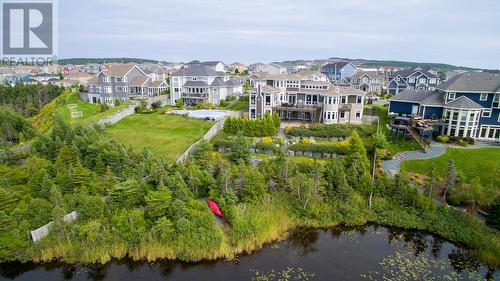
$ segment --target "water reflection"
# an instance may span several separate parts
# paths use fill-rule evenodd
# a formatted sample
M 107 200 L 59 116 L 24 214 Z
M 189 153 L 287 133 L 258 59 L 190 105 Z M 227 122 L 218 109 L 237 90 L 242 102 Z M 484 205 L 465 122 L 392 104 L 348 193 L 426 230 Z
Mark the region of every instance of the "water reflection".
M 387 258 L 400 264 L 411 264 L 410 260 L 418 260 L 414 267 L 424 264 L 423 273 L 439 276 L 452 276 L 452 279 L 469 278 L 469 273 L 487 280 L 495 280 L 496 269 L 483 266 L 468 250 L 450 243 L 441 238 L 422 232 L 368 225 L 359 227 L 341 227 L 324 230 L 301 228 L 291 232 L 288 239 L 279 243 L 277 247 L 269 246 L 251 255 L 240 257 L 239 262 L 213 261 L 190 263 L 168 260 L 153 263 L 143 262 L 135 262 L 128 258 L 113 261 L 106 264 L 94 264 L 85 266 L 50 263 L 39 265 L 31 263 L 24 264 L 16 262 L 0 263 L 0 280 L 60 280 L 158 280 L 162 279 L 175 280 L 250 280 L 253 270 L 282 270 L 289 267 L 302 268 L 315 273 L 313 280 L 359 280 L 364 272 L 389 270 L 393 274 L 408 274 L 412 274 L 412 267 L 408 270 L 393 266 L 389 268 L 381 260 Z

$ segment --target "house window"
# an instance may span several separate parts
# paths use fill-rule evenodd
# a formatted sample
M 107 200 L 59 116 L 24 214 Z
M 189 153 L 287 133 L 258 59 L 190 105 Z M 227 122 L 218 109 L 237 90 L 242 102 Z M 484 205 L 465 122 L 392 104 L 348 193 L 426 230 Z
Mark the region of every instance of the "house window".
M 409 83 L 415 83 L 415 78 L 409 78 Z
M 122 82 L 122 78 L 120 77 L 116 77 L 116 81 L 118 82 Z
M 340 118 L 343 118 L 341 119 L 345 118 L 345 111 L 341 111 L 340 114 Z
M 491 117 L 492 111 L 491 109 L 484 109 L 482 113 L 482 117 L 489 118 Z
M 331 119 L 331 112 L 327 112 L 327 119 Z
M 480 101 L 486 101 L 488 97 L 488 94 L 486 93 L 481 93 L 480 97 Z
M 424 78 L 420 78 L 419 81 L 419 83 L 424 84 L 426 83 L 426 79 Z
M 266 95 L 265 98 L 265 104 L 266 106 L 270 106 L 271 104 L 271 97 L 270 95 Z
M 431 78 L 433 79 L 430 79 L 429 83 L 432 84 L 436 84 L 436 82 L 437 82 L 435 78 Z
M 341 102 L 342 104 L 346 104 L 347 102 L 347 97 L 345 96 L 341 96 Z
M 355 114 L 355 116 L 357 119 L 361 118 L 361 111 L 357 110 Z
M 336 112 L 332 112 L 332 120 L 335 120 L 336 118 Z
M 357 103 L 360 104 L 362 103 L 362 96 L 357 96 Z
M 494 98 L 493 99 L 492 107 L 495 108 L 500 108 L 500 94 L 495 94 Z
M 456 96 L 456 93 L 448 93 L 448 100 L 454 100 Z

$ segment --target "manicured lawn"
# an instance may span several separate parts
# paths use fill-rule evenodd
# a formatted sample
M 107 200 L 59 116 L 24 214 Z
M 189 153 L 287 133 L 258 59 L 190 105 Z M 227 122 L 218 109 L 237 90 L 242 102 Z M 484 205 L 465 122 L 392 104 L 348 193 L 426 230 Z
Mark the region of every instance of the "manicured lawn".
M 372 107 L 376 107 L 381 111 L 379 116 L 380 120 L 380 127 L 385 134 L 389 143 L 388 151 L 393 155 L 397 154 L 399 152 L 406 151 L 421 150 L 420 146 L 415 142 L 411 140 L 400 140 L 396 145 L 395 135 L 393 132 L 393 140 L 391 140 L 390 135 L 390 129 L 388 129 L 386 125 L 387 123 L 388 112 L 388 108 L 380 105 L 371 105 Z
M 134 114 L 107 128 L 106 131 L 117 140 L 126 145 L 131 145 L 140 150 L 146 148 L 170 161 L 175 161 L 178 157 L 184 153 L 191 144 L 199 140 L 210 128 L 215 123 L 207 121 L 195 119 L 188 119 L 182 116 L 170 115 L 162 115 L 158 112 L 153 114 Z
M 469 181 L 476 176 L 479 176 L 483 185 L 487 185 L 491 183 L 500 188 L 500 178 L 498 175 L 500 172 L 500 148 L 463 149 L 458 149 L 448 148 L 445 154 L 437 158 L 424 160 L 413 160 L 403 161 L 402 166 L 402 171 L 419 173 L 427 175 L 432 164 L 434 164 L 440 175 L 444 177 L 446 173 L 448 163 L 448 159 L 453 159 L 457 170 L 463 174 L 468 182 Z
M 233 103 L 228 106 L 227 105 L 227 109 L 237 111 L 248 109 L 249 105 L 249 101 L 246 99 L 242 99 L 238 100 L 234 103 Z
M 68 97 L 66 98 L 65 103 L 58 108 L 58 113 L 62 114 L 65 120 L 69 122 L 74 124 L 92 122 L 96 122 L 103 118 L 129 106 L 128 104 L 123 104 L 110 108 L 104 112 L 100 112 L 100 104 L 93 104 L 82 101 L 79 98 L 79 93 L 70 93 Z M 73 118 L 71 116 L 71 112 L 77 112 L 79 111 L 83 113 L 83 117 Z M 66 106 L 70 104 L 76 105 L 76 108 L 70 109 Z

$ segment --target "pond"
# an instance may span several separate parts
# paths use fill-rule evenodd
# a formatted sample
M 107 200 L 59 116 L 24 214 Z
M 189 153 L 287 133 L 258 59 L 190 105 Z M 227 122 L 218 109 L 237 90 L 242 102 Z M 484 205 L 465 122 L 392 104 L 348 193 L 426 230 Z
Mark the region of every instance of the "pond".
M 287 275 L 289 280 L 381 280 L 385 279 L 402 280 L 500 280 L 499 273 L 492 268 L 486 267 L 478 261 L 464 248 L 427 233 L 376 226 L 365 226 L 354 228 L 313 229 L 301 229 L 291 232 L 287 240 L 271 244 L 250 255 L 243 255 L 232 261 L 212 261 L 193 263 L 187 263 L 176 261 L 164 261 L 152 263 L 136 262 L 126 259 L 111 262 L 104 265 L 92 265 L 86 266 L 51 263 L 40 265 L 13 263 L 0 264 L 0 280 L 36 280 L 40 281 L 71 280 L 246 280 L 277 280 Z

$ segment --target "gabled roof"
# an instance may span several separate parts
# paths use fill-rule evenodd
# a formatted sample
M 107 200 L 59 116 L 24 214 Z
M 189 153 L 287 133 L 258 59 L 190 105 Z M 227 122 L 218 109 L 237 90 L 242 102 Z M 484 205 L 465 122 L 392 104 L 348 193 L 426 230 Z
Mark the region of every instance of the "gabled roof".
M 483 72 L 468 72 L 453 77 L 449 79 L 445 82 L 435 87 L 442 90 L 444 91 L 453 92 L 500 92 L 500 75 L 491 73 Z
M 156 88 L 160 87 L 162 84 L 166 84 L 162 81 L 155 81 L 151 83 L 150 87 Z
M 135 86 L 141 86 L 145 84 L 150 78 L 151 77 L 145 76 L 137 76 L 139 77 L 135 77 L 130 83 L 130 85 Z
M 107 76 L 118 77 L 122 77 L 126 75 L 132 68 L 137 67 L 135 64 L 131 63 L 127 64 L 114 64 L 110 65 L 107 69 L 100 71 L 102 72 Z
M 408 77 L 417 72 L 418 72 L 428 77 L 429 78 L 437 78 L 439 77 L 432 73 L 433 72 L 432 68 L 428 67 L 415 67 L 417 68 L 413 68 L 405 69 L 393 72 L 390 78 L 393 78 L 399 75 L 404 78 Z
M 176 77 L 188 76 L 189 77 L 197 76 L 198 77 L 203 76 L 207 76 L 222 77 L 226 75 L 222 72 L 219 72 L 214 70 L 207 66 L 193 66 L 186 68 L 182 68 L 172 73 L 171 76 Z
M 418 103 L 422 105 L 433 106 L 444 106 L 444 101 L 443 94 L 436 91 L 426 91 L 410 89 L 407 89 L 388 99 L 391 101 L 407 102 Z
M 188 81 L 182 86 L 189 87 L 206 87 L 209 85 L 204 81 L 196 80 L 198 81 Z
M 483 107 L 465 96 L 461 96 L 456 99 L 452 101 L 447 103 L 445 106 L 448 107 L 464 109 L 482 109 Z
M 225 82 L 221 79 L 220 78 L 216 78 L 210 85 L 211 86 L 219 86 L 217 87 L 225 86 Z
M 335 68 L 340 69 L 346 66 L 346 65 L 350 64 L 350 62 L 344 61 L 341 62 L 338 62 L 326 64 L 326 65 L 322 67 L 325 68 Z

